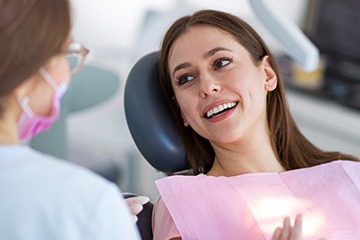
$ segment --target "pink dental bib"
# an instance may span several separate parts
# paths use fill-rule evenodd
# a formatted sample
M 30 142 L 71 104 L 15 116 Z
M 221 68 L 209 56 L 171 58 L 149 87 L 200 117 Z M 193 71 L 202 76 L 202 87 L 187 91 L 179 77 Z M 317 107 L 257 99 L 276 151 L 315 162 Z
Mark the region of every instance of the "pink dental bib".
M 157 181 L 156 183 L 163 201 L 168 209 L 183 240 L 190 239 L 222 240 L 241 239 L 257 240 L 270 239 L 276 227 L 281 227 L 284 216 L 290 216 L 293 221 L 297 214 L 303 214 L 303 239 L 319 239 L 323 238 L 341 240 L 360 239 L 360 163 L 345 161 L 334 161 L 334 162 L 313 167 L 279 173 L 271 173 L 267 172 L 245 174 L 233 177 L 213 177 L 204 175 L 192 176 L 177 176 L 167 177 Z

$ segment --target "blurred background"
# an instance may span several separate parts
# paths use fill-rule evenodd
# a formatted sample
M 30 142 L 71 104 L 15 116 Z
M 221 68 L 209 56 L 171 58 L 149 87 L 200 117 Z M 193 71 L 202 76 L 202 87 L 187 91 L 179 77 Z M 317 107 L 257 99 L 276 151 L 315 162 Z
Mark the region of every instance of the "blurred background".
M 252 25 L 263 37 L 278 58 L 288 92 L 289 105 L 300 128 L 313 143 L 326 150 L 337 150 L 360 156 L 360 18 L 358 14 L 360 7 L 360 0 L 267 0 L 272 10 L 285 19 L 299 26 L 321 51 L 321 60 L 318 68 L 309 74 L 305 72 L 285 55 L 283 49 L 255 16 L 247 0 L 199 0 L 195 1 L 185 0 L 134 0 L 130 1 L 110 0 L 72 0 L 74 15 L 73 37 L 77 40 L 85 44 L 91 51 L 83 71 L 75 76 L 68 92 L 63 100 L 62 116 L 52 129 L 36 137 L 30 144 L 37 149 L 85 166 L 118 184 L 124 192 L 132 192 L 149 196 L 153 202 L 158 194 L 154 181 L 165 176 L 153 168 L 144 160 L 133 141 L 129 132 L 124 114 L 123 95 L 126 78 L 133 64 L 142 56 L 158 49 L 163 35 L 166 30 L 175 19 L 203 8 L 208 8 L 226 11 L 237 15 Z

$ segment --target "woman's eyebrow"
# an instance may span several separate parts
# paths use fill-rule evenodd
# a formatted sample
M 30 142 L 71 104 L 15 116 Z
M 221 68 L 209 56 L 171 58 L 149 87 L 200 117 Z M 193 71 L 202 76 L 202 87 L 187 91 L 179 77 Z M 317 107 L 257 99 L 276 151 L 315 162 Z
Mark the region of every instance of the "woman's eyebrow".
M 190 63 L 186 62 L 184 63 L 182 63 L 176 66 L 174 69 L 172 76 L 174 77 L 175 73 L 177 73 L 175 72 L 184 68 L 190 67 L 191 65 Z
M 224 47 L 218 46 L 220 47 L 216 47 L 203 54 L 203 58 L 205 58 L 205 59 L 210 57 L 214 55 L 216 53 L 220 51 L 227 51 L 231 52 L 233 51 L 229 49 Z

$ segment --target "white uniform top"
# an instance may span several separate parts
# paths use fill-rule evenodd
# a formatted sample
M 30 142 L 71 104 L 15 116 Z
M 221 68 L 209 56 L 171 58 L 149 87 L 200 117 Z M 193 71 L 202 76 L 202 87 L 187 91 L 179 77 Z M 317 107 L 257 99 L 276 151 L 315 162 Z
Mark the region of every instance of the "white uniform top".
M 87 240 L 140 239 L 138 231 L 132 220 L 130 212 L 117 186 L 86 169 L 56 158 L 37 152 L 26 146 L 12 145 L 0 145 L 0 239 L 11 240 Z

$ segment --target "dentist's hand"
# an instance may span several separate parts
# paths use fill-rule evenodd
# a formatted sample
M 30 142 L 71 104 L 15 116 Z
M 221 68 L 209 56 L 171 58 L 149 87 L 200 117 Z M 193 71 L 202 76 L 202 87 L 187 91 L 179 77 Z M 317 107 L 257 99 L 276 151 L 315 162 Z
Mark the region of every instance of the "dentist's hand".
M 297 215 L 295 221 L 294 226 L 291 226 L 289 217 L 286 217 L 283 222 L 283 226 L 282 228 L 278 227 L 275 231 L 273 235 L 272 240 L 301 240 L 302 234 L 302 215 Z
M 134 197 L 130 197 L 125 199 L 126 202 L 128 206 L 129 207 L 132 214 L 133 215 L 134 223 L 136 223 L 138 219 L 137 216 L 143 209 L 143 205 L 147 203 L 150 199 L 148 197 L 144 196 L 138 196 Z

